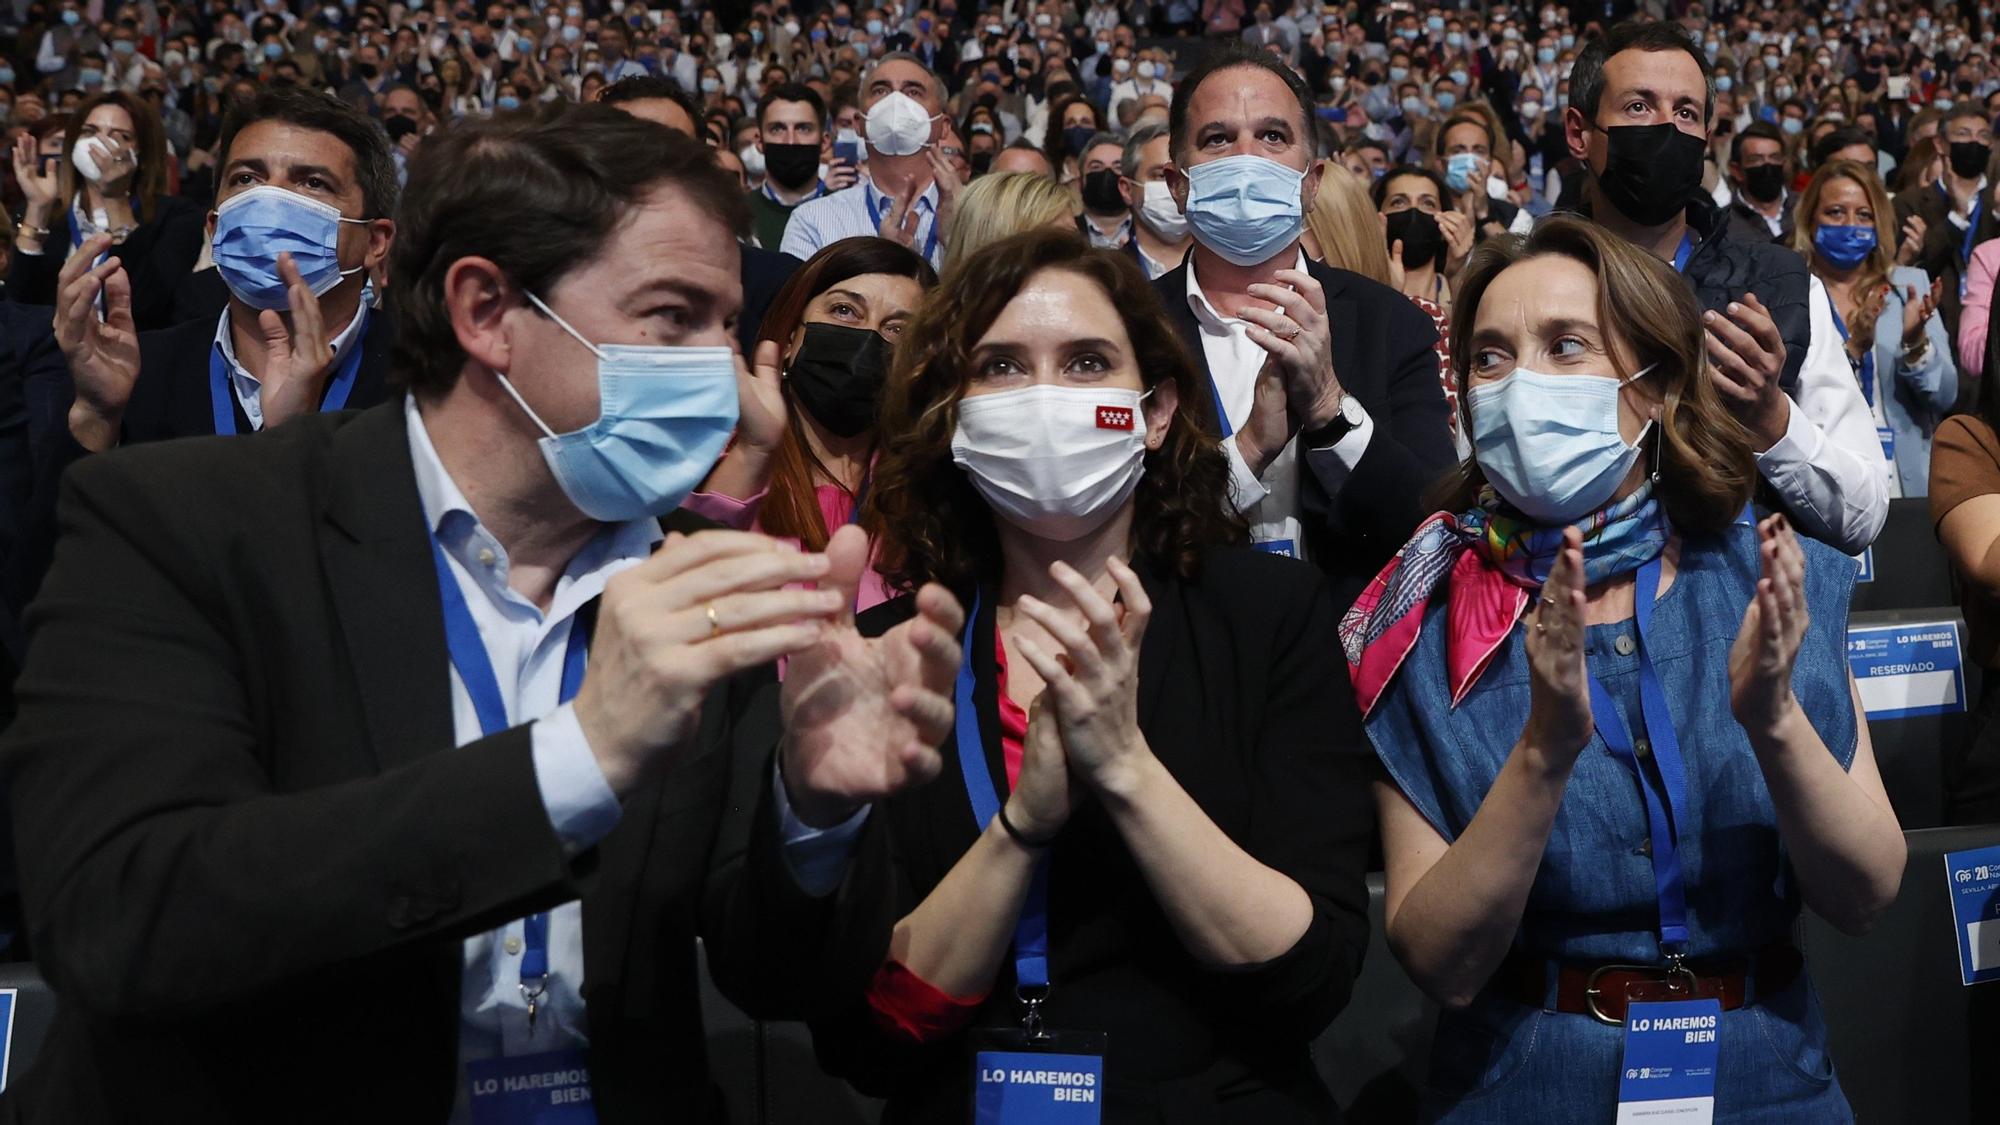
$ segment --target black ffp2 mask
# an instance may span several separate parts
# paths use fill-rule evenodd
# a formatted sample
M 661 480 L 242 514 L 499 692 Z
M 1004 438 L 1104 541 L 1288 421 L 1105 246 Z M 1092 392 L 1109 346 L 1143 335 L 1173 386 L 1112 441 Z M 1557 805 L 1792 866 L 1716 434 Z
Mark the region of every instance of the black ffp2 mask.
M 1085 174 L 1082 186 L 1082 200 L 1086 208 L 1094 214 L 1109 216 L 1129 210 L 1120 190 L 1120 175 L 1117 171 L 1107 169 Z
M 875 330 L 820 323 L 808 323 L 799 352 L 787 370 L 787 383 L 797 403 L 828 431 L 842 438 L 855 437 L 875 424 L 886 363 L 884 338 Z
M 1706 145 L 1702 138 L 1684 132 L 1670 122 L 1651 125 L 1613 126 L 1604 129 L 1607 140 L 1607 159 L 1604 171 L 1596 176 L 1607 201 L 1633 222 L 1647 227 L 1665 224 L 1684 209 L 1700 190 Z
M 1766 164 L 1744 169 L 1743 192 L 1750 198 L 1763 203 L 1774 203 L 1782 197 L 1786 180 L 1784 166 L 1776 164 Z
M 1447 248 L 1441 228 L 1434 216 L 1413 207 L 1385 215 L 1386 245 L 1392 252 L 1397 242 L 1402 242 L 1401 262 L 1406 267 L 1418 268 L 1439 261 Z
M 820 149 L 819 144 L 780 144 L 767 142 L 764 146 L 766 172 L 772 181 L 789 190 L 798 190 L 813 182 L 818 173 Z
M 1949 147 L 1949 161 L 1952 171 L 1962 179 L 1975 179 L 1984 174 L 1991 154 L 1991 146 L 1985 143 L 1972 141 L 1968 142 L 1952 142 Z

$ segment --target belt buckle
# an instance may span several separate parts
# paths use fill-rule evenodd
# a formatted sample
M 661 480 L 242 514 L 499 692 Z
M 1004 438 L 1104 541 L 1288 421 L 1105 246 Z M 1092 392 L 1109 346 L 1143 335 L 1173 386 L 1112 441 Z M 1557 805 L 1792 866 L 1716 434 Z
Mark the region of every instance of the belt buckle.
M 1585 999 L 1586 1012 L 1596 1021 L 1609 1026 L 1622 1026 L 1624 1021 L 1619 1018 L 1613 1018 L 1598 1007 L 1598 999 L 1602 994 L 1598 986 L 1599 978 L 1607 973 L 1614 972 L 1643 973 L 1653 971 L 1648 965 L 1606 964 L 1595 968 L 1586 978 Z

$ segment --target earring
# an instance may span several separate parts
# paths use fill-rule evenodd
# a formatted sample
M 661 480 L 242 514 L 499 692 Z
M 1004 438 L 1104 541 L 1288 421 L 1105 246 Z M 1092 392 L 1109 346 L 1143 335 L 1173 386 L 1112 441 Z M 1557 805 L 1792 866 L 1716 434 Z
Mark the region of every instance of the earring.
M 1661 469 L 1663 457 L 1664 433 L 1664 424 L 1656 420 L 1656 430 L 1657 428 L 1655 459 L 1653 468 L 1650 478 L 1652 484 L 1658 485 L 1661 479 Z

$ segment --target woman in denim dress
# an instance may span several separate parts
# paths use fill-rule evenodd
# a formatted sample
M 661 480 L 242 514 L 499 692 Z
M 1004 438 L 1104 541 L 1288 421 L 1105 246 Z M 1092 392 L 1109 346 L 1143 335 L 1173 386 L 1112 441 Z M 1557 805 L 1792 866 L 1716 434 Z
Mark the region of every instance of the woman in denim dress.
M 1748 432 L 1733 419 L 1716 384 L 1755 386 L 1744 359 L 1758 344 L 1726 324 L 1707 347 L 1693 296 L 1664 262 L 1589 224 L 1557 218 L 1527 238 L 1483 246 L 1468 266 L 1452 343 L 1474 455 L 1448 484 L 1449 498 L 1350 612 L 1341 629 L 1370 735 L 1390 778 L 1376 787 L 1386 849 L 1388 942 L 1415 981 L 1444 1007 L 1435 1039 L 1426 1120 L 1609 1123 L 1617 1113 L 1626 999 L 1716 997 L 1721 1001 L 1715 1120 L 1785 1123 L 1852 1120 L 1826 1054 L 1824 1021 L 1790 934 L 1801 901 L 1844 930 L 1861 931 L 1897 892 L 1905 854 L 1846 667 L 1843 638 L 1855 563 L 1827 546 L 1794 538 L 1781 515 L 1753 524 L 1746 510 L 1757 477 Z

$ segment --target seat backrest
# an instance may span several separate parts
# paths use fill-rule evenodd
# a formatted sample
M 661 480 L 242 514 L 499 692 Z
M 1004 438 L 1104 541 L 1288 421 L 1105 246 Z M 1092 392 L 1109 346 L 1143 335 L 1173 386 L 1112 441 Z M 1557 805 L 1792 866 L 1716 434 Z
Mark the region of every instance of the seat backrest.
M 24 1073 L 35 1058 L 47 1036 L 56 1011 L 56 996 L 32 963 L 0 964 L 0 992 L 11 990 L 14 994 L 10 1025 L 0 1032 L 5 1049 L 4 1070 L 0 1070 L 0 1077 L 10 1082 Z
M 1874 580 L 1856 584 L 1851 608 L 1856 611 L 1895 610 L 1955 604 L 1948 561 L 1935 536 L 1927 497 L 1913 497 L 1890 501 L 1888 519 L 1870 551 Z
M 711 1075 L 721 1089 L 733 1125 L 862 1125 L 878 1121 L 883 1102 L 860 1095 L 840 1079 L 826 1074 L 817 1063 L 809 1030 L 804 1023 L 752 1020 L 716 989 L 707 971 L 705 948 L 699 946 L 703 1012 Z
M 1974 1043 L 2000 1048 L 2000 983 L 1966 988 L 1960 984 L 1958 948 L 1942 856 L 1948 852 L 2000 843 L 2000 825 L 1907 831 L 1908 860 L 1899 894 L 1865 937 L 1845 936 L 1809 911 L 1803 914 L 1801 940 L 1828 1022 L 1831 1054 L 1840 1080 L 1859 1121 L 1910 1122 L 1943 1125 L 1971 1121 L 1972 1088 L 1991 1074 L 1973 1060 L 1994 1057 L 1991 1050 L 1975 1053 Z
M 1383 874 L 1369 874 L 1370 941 L 1348 1005 L 1313 1045 L 1316 1064 L 1343 1111 L 1343 1120 L 1352 1125 L 1414 1121 L 1438 1010 L 1411 981 L 1389 949 L 1386 941 Z
M 1871 740 L 1887 793 L 1903 827 L 1908 830 L 1938 827 L 1946 823 L 1946 756 L 1961 749 L 1972 735 L 1969 708 L 1980 688 L 1978 663 L 1963 660 L 1964 624 L 1955 606 L 1852 613 L 1849 622 L 1850 638 L 1887 628 L 1892 633 L 1905 629 L 1918 634 L 1935 633 L 1941 628 L 1956 627 L 1959 640 L 1955 656 L 1960 667 L 1959 704 L 1947 710 L 1889 718 L 1878 710 L 1868 718 Z M 1849 650 L 1864 701 L 1880 697 L 1874 689 L 1885 682 L 1868 677 L 1867 668 L 1880 665 L 1866 653 Z M 1948 680 L 1949 672 L 1924 674 L 1910 679 Z M 1893 653 L 1880 659 L 1894 662 L 1904 658 Z

